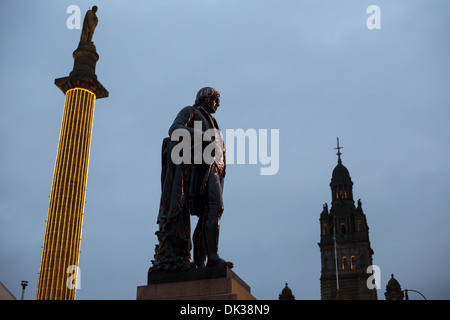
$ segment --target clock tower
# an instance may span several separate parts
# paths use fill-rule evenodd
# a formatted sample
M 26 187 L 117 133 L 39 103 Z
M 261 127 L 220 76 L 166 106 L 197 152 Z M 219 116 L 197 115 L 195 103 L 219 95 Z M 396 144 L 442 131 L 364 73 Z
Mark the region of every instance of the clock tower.
M 367 273 L 367 269 L 372 263 L 372 257 L 374 253 L 371 247 L 369 237 L 369 229 L 366 218 L 362 208 L 362 203 L 358 199 L 356 207 L 353 195 L 353 184 L 348 170 L 342 163 L 339 142 L 339 137 L 337 143 L 337 150 L 338 162 L 333 171 L 330 185 L 331 191 L 331 207 L 328 211 L 328 205 L 324 204 L 322 213 L 320 215 L 320 240 L 319 244 L 321 255 L 321 264 L 322 268 L 320 281 L 321 287 L 321 300 L 343 299 L 348 300 L 377 300 L 376 289 L 368 289 L 367 281 L 371 274 Z

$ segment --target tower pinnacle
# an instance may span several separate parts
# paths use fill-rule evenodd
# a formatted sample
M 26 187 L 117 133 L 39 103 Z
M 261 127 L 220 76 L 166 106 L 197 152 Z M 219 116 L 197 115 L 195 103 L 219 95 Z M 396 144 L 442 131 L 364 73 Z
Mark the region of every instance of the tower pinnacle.
M 340 149 L 343 149 L 343 147 L 340 147 L 339 144 L 339 137 L 337 137 L 337 147 L 333 149 L 337 149 L 338 151 L 336 155 L 338 156 L 338 163 L 341 163 L 341 159 L 340 157 L 342 153 L 341 154 Z

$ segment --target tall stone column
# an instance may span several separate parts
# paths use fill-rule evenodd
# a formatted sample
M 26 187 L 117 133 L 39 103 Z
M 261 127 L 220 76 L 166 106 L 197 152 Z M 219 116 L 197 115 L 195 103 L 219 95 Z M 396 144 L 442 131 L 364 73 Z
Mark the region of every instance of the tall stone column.
M 37 300 L 74 300 L 76 296 L 76 282 L 78 269 L 86 191 L 95 101 L 108 96 L 108 91 L 100 84 L 95 73 L 95 67 L 99 57 L 91 40 L 83 41 L 83 33 L 78 48 L 73 52 L 74 62 L 73 70 L 68 77 L 55 79 L 55 84 L 65 93 L 65 101 L 61 128 L 52 184 L 40 267 L 37 294 Z

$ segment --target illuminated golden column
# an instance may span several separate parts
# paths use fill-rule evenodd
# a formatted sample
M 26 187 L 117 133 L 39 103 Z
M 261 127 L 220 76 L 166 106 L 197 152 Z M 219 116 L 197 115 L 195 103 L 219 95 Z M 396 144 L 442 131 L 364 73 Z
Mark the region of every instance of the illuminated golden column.
M 74 60 L 73 70 L 68 77 L 56 79 L 55 83 L 65 94 L 65 101 L 61 128 L 52 184 L 38 281 L 37 300 L 74 300 L 76 295 L 76 282 L 78 269 L 88 171 L 91 139 L 95 104 L 96 99 L 107 97 L 109 92 L 100 84 L 95 73 L 95 67 L 99 57 L 92 41 L 83 40 L 83 34 L 82 39 L 73 54 Z
M 86 188 L 92 127 L 95 101 L 95 94 L 82 88 L 67 90 L 58 149 L 50 199 L 40 273 L 38 299 L 74 299 L 76 291 L 72 283 L 67 287 L 67 281 L 76 269 L 67 271 L 70 266 L 78 266 Z

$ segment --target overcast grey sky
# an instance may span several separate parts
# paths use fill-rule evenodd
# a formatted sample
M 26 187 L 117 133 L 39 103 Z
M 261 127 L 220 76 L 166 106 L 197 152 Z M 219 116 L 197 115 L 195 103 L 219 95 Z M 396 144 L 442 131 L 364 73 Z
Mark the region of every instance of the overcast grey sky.
M 93 38 L 100 57 L 96 70 L 100 82 L 110 91 L 110 97 L 96 101 L 80 261 L 81 286 L 76 299 L 135 299 L 137 286 L 144 285 L 157 240 L 155 233 L 160 194 L 160 145 L 179 109 L 192 104 L 200 87 L 213 86 L 221 92 L 221 106 L 215 116 L 222 129 L 280 129 L 280 166 L 277 175 L 260 176 L 260 164 L 228 165 L 224 193 L 225 211 L 221 222 L 220 254 L 235 263 L 234 271 L 251 286 L 253 295 L 259 299 L 277 299 L 286 281 L 297 299 L 320 299 L 319 215 L 325 202 L 331 204 L 330 179 L 336 163 L 336 136 L 340 137 L 343 164 L 347 167 L 354 183 L 353 196 L 361 199 L 369 226 L 374 263 L 381 268 L 380 300 L 392 272 L 403 288 L 418 290 L 430 299 L 449 299 L 450 236 L 448 231 L 450 187 L 449 104 L 450 100 L 449 1 L 439 0 L 416 1 L 348 0 L 285 0 L 95 1 L 6 1 L 0 3 L 1 66 L 0 79 L 0 280 L 20 299 L 20 280 L 29 280 L 25 299 L 35 299 L 48 204 L 65 95 L 54 85 L 54 79 L 69 75 L 73 65 L 72 53 L 79 42 L 80 30 L 67 29 L 67 6 L 77 4 L 83 14 L 93 5 L 97 5 L 99 22 Z M 381 8 L 381 30 L 367 29 L 367 6 L 374 4 Z M 410 299 L 420 299 L 411 292 Z

